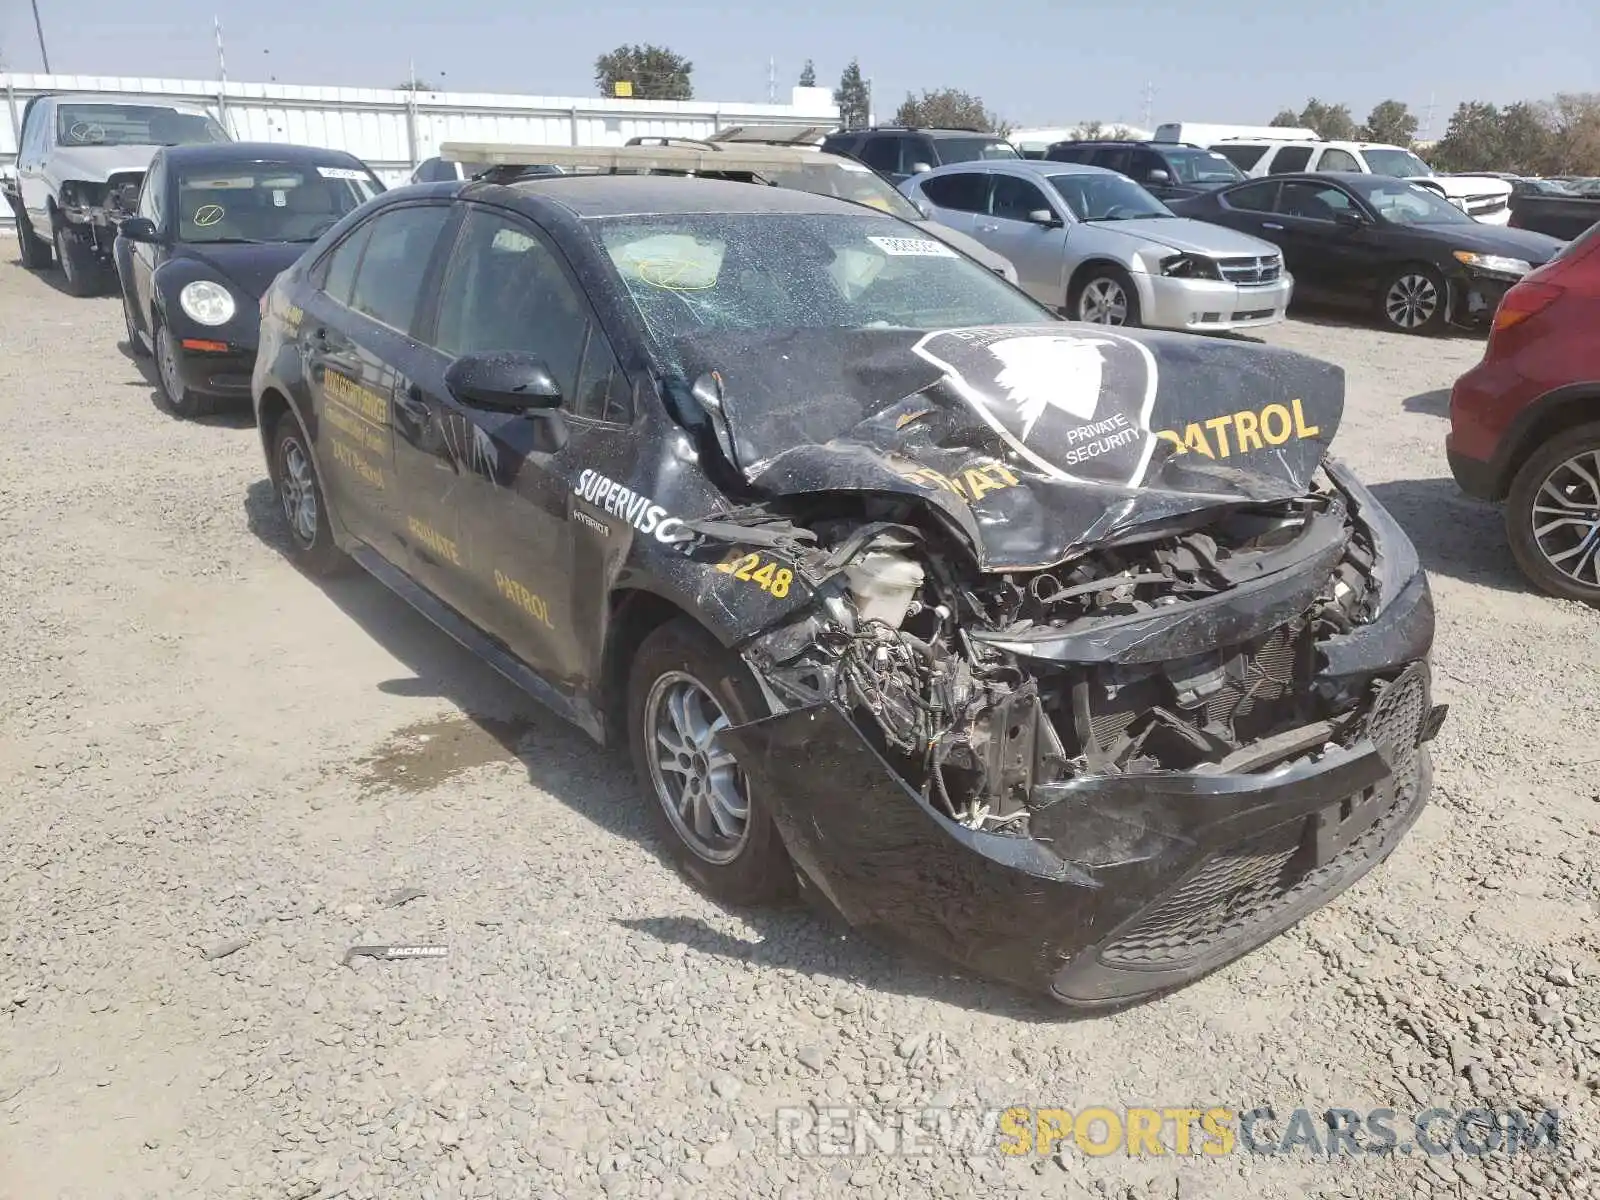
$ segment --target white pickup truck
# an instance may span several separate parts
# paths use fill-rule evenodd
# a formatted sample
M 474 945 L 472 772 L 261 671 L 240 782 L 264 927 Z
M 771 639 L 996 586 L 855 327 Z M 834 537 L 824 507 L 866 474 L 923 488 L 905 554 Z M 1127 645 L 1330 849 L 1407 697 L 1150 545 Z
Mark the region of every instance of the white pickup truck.
M 69 291 L 77 295 L 95 294 L 113 277 L 112 250 L 120 219 L 134 214 L 143 177 L 156 150 L 165 145 L 232 141 L 226 130 L 201 106 L 134 96 L 52 94 L 33 97 L 24 108 L 16 170 L 4 180 L 4 194 L 14 214 L 22 264 L 31 269 L 46 269 L 54 258 L 62 270 Z
M 1411 150 L 1389 144 L 1297 138 L 1231 137 L 1211 142 L 1207 148 L 1223 155 L 1249 176 L 1265 176 L 1309 171 L 1365 173 L 1403 178 L 1438 191 L 1449 203 L 1482 223 L 1504 226 L 1509 222 L 1511 185 L 1505 180 L 1489 176 L 1439 176 Z

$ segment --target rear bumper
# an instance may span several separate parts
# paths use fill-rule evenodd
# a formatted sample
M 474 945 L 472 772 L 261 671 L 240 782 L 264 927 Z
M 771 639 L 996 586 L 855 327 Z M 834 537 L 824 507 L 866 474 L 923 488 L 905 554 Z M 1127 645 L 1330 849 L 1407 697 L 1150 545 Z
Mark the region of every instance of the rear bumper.
M 1149 327 L 1197 332 L 1220 332 L 1273 324 L 1284 321 L 1293 290 L 1293 278 L 1285 274 L 1275 282 L 1264 285 L 1240 285 L 1212 280 L 1180 279 L 1155 275 L 1134 276 L 1141 293 L 1143 323 Z

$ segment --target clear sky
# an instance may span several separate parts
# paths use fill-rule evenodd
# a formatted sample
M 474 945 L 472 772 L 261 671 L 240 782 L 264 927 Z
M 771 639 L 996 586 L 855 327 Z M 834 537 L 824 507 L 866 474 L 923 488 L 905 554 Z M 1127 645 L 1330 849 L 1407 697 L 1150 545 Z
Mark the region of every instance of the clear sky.
M 657 42 L 691 59 L 698 98 L 754 101 L 767 97 L 769 58 L 775 58 L 779 101 L 785 101 L 807 56 L 815 60 L 819 84 L 833 86 L 851 56 L 873 80 L 878 116 L 886 119 L 908 90 L 950 86 L 974 93 L 1014 125 L 1070 124 L 1080 120 L 1142 122 L 1147 84 L 1154 84 L 1153 120 L 1265 122 L 1283 106 L 1300 107 L 1309 96 L 1349 104 L 1359 121 L 1378 100 L 1395 96 L 1423 118 L 1432 98 L 1436 137 L 1459 100 L 1544 99 L 1558 91 L 1600 91 L 1600 0 L 1544 0 L 1523 4 L 1484 0 L 1284 0 L 1271 4 L 1206 0 L 1129 0 L 1092 8 L 1035 0 L 990 5 L 937 0 L 803 0 L 782 5 L 648 4 L 603 0 L 539 3 L 479 0 L 38 0 L 52 67 L 57 73 L 214 78 L 217 67 L 211 18 L 222 18 L 229 78 L 329 85 L 394 86 L 415 58 L 417 75 L 445 89 L 592 96 L 593 59 L 621 42 Z M 29 0 L 0 0 L 0 57 L 10 71 L 41 70 Z

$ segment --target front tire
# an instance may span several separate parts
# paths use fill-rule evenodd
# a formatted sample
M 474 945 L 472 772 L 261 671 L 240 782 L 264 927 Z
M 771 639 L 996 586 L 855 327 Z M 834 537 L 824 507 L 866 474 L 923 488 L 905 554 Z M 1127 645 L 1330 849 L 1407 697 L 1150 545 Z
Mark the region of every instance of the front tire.
M 1138 327 L 1142 321 L 1138 294 L 1130 276 L 1119 268 L 1103 266 L 1093 268 L 1075 283 L 1068 305 L 1069 316 L 1074 320 L 1117 327 Z
M 651 799 L 650 810 L 676 864 L 714 899 L 736 905 L 770 904 L 790 897 L 797 891 L 794 871 L 768 809 L 753 790 L 730 749 L 719 741 L 720 730 L 756 719 L 766 711 L 758 689 L 744 664 L 695 624 L 680 617 L 656 629 L 641 645 L 631 670 L 628 693 L 628 717 L 632 755 L 637 777 Z
M 177 342 L 164 322 L 158 318 L 153 321 L 154 354 L 159 391 L 165 407 L 174 415 L 183 419 L 192 419 L 209 414 L 215 407 L 211 398 L 188 388 L 183 381 Z
M 93 296 L 101 290 L 103 270 L 90 247 L 84 243 L 84 239 L 74 234 L 67 223 L 58 217 L 53 232 L 55 257 L 62 271 L 68 293 L 80 298 Z
M 1509 490 L 1505 512 L 1508 539 L 1514 559 L 1526 577 L 1544 592 L 1600 608 L 1600 422 L 1568 429 L 1536 450 L 1518 471 Z
M 1397 332 L 1423 336 L 1437 335 L 1445 329 L 1449 318 L 1449 296 L 1447 284 L 1438 271 L 1424 264 L 1408 264 L 1390 275 L 1379 292 L 1379 317 L 1384 327 Z
M 324 494 L 306 435 L 294 414 L 286 411 L 274 426 L 272 440 L 271 473 L 275 493 L 288 530 L 290 559 L 308 574 L 318 578 L 338 575 L 350 564 L 349 558 L 335 545 Z

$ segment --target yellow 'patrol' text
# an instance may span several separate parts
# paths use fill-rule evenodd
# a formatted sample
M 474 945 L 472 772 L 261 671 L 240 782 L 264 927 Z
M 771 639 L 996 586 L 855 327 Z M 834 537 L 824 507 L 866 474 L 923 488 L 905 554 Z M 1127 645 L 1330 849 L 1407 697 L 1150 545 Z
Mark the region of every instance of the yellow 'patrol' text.
M 1307 424 L 1301 399 L 1296 398 L 1288 405 L 1270 404 L 1258 412 L 1247 410 L 1189 424 L 1181 435 L 1175 430 L 1158 430 L 1158 436 L 1172 443 L 1179 452 L 1197 452 L 1213 458 L 1223 458 L 1318 435 L 1321 427 Z
M 542 598 L 520 583 L 504 574 L 497 569 L 494 573 L 495 584 L 501 595 L 548 628 L 553 628 L 546 603 Z

